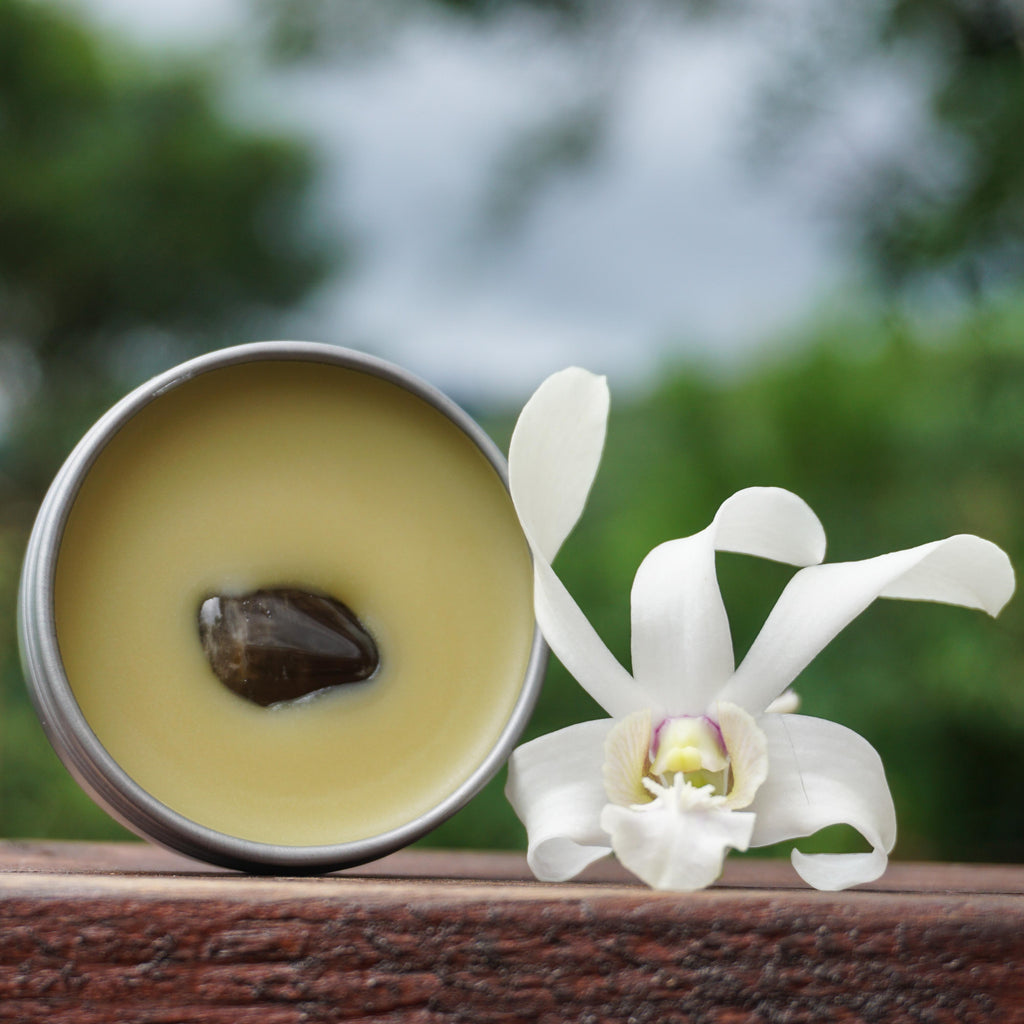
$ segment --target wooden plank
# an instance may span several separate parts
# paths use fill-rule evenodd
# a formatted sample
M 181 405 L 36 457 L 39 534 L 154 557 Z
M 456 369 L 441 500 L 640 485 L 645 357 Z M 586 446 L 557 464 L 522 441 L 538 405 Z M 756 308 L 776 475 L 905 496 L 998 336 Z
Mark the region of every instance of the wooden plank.
M 196 874 L 229 873 L 142 841 L 114 843 L 0 840 L 0 876 L 5 872 L 119 872 Z M 534 881 L 522 853 L 456 851 L 414 847 L 342 873 L 347 877 L 390 877 Z M 883 878 L 861 889 L 902 892 L 1024 893 L 1024 866 L 1008 866 L 891 862 Z M 806 889 L 787 860 L 734 856 L 728 860 L 719 887 Z M 609 883 L 640 886 L 636 879 L 610 858 L 593 864 L 575 881 L 585 883 Z
M 806 1022 L 988 1022 L 1021 1020 L 1024 995 L 1024 868 L 893 866 L 908 884 L 900 892 L 891 882 L 837 895 L 775 885 L 789 865 L 735 860 L 724 885 L 691 895 L 656 893 L 606 877 L 580 884 L 548 885 L 493 877 L 522 877 L 522 857 L 412 850 L 354 872 L 318 878 L 262 878 L 215 871 L 141 844 L 32 844 L 0 843 L 0 1021 L 88 1023 L 113 1021 L 290 1024 L 301 1021 L 434 1022 L 590 1021 L 802 1024 Z

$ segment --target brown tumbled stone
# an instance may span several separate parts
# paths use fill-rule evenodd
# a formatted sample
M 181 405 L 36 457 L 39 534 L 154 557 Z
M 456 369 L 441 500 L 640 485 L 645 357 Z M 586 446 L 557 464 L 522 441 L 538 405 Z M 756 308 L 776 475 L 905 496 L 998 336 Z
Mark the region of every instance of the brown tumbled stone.
M 332 597 L 291 587 L 261 589 L 244 595 L 213 595 L 202 602 L 198 614 L 199 636 L 215 676 L 234 693 L 264 707 L 294 700 L 332 687 L 364 681 L 373 676 L 379 665 L 379 652 L 371 635 L 348 607 Z

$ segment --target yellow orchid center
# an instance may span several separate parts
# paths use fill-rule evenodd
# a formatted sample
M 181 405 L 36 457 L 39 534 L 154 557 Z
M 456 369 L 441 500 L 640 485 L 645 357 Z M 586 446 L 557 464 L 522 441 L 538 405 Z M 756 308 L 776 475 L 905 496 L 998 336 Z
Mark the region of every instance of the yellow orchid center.
M 711 784 L 716 794 L 724 794 L 727 785 L 726 772 L 730 762 L 719 726 L 709 718 L 684 716 L 665 720 L 658 728 L 653 738 L 653 758 L 651 764 L 651 774 L 663 777 L 667 783 L 677 774 L 682 774 L 684 781 L 698 788 Z

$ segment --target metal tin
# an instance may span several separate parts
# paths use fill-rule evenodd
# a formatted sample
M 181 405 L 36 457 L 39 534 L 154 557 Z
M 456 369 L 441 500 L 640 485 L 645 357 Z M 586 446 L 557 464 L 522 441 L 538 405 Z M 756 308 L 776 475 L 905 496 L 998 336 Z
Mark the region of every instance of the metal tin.
M 468 778 L 427 813 L 393 830 L 364 839 L 321 847 L 276 845 L 240 838 L 200 825 L 157 800 L 130 777 L 105 749 L 83 715 L 63 667 L 57 636 L 54 595 L 57 560 L 64 529 L 75 497 L 95 460 L 117 431 L 152 400 L 208 371 L 240 363 L 267 360 L 309 361 L 330 364 L 384 379 L 417 396 L 441 412 L 477 445 L 507 489 L 507 467 L 504 457 L 484 431 L 450 398 L 404 369 L 365 354 L 335 346 L 304 342 L 280 341 L 243 345 L 208 353 L 161 374 L 128 394 L 93 425 L 66 460 L 42 503 L 28 545 L 22 573 L 18 607 L 18 627 L 22 665 L 33 702 L 49 740 L 63 763 L 93 800 L 136 834 L 188 856 L 231 868 L 265 873 L 272 871 L 314 873 L 354 866 L 383 856 L 418 839 L 464 806 L 501 769 L 532 713 L 544 675 L 547 650 L 536 629 L 528 665 L 515 706 L 497 742 Z

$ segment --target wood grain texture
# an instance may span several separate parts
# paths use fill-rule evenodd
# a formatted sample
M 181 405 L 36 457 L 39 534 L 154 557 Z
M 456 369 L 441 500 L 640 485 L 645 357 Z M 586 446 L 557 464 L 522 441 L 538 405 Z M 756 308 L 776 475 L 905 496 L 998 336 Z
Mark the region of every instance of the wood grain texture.
M 788 865 L 736 861 L 726 885 L 688 896 L 659 893 L 604 878 L 567 886 L 490 879 L 522 873 L 518 855 L 468 855 L 415 850 L 358 872 L 317 878 L 260 878 L 214 871 L 138 844 L 0 844 L 0 1021 L 89 1023 L 118 1021 L 289 1024 L 302 1021 L 433 1022 L 599 1021 L 800 1024 L 804 1022 L 1012 1022 L 1024 1019 L 1024 868 L 901 867 L 907 886 L 829 894 L 772 884 Z

